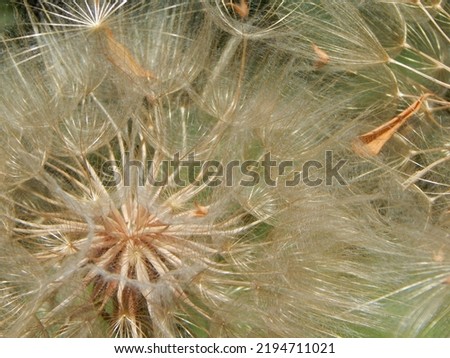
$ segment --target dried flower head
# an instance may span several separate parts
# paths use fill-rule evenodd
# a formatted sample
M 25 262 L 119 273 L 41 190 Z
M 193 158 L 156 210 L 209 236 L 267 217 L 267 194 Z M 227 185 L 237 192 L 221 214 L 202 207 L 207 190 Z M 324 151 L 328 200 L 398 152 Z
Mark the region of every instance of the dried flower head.
M 9 84 L 0 89 L 0 331 L 1 336 L 89 337 L 326 336 L 448 336 L 450 189 L 449 180 L 449 2 L 421 0 L 339 1 L 247 0 L 159 1 L 79 0 L 65 1 L 24 1 L 27 18 L 19 37 L 1 39 L 1 81 Z

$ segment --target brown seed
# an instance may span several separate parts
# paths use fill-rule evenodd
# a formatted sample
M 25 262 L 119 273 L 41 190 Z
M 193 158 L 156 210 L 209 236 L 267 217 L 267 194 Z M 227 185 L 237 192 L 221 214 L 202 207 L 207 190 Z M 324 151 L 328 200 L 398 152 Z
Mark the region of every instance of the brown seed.
M 157 78 L 151 71 L 147 70 L 140 65 L 130 52 L 123 44 L 116 40 L 111 29 L 107 27 L 104 27 L 101 29 L 105 36 L 105 55 L 109 62 L 110 62 L 115 66 L 128 75 L 132 76 L 136 76 L 141 78 L 145 78 L 148 80 Z
M 245 0 L 240 0 L 240 4 L 235 4 L 231 2 L 226 4 L 226 6 L 228 6 L 232 8 L 234 12 L 238 14 L 242 19 L 246 19 L 248 17 L 249 13 L 249 6 L 247 1 Z
M 375 129 L 357 137 L 352 144 L 353 151 L 360 156 L 377 156 L 386 143 L 399 129 L 410 117 L 418 111 L 425 99 L 433 94 L 428 93 L 423 95 L 402 112 L 386 123 L 380 126 Z
M 195 203 L 196 209 L 193 213 L 193 216 L 198 217 L 205 217 L 208 213 L 208 208 L 204 206 L 198 205 L 200 204 Z
M 313 43 L 312 46 L 314 51 L 317 56 L 317 60 L 314 64 L 315 69 L 319 69 L 324 66 L 330 62 L 330 58 L 328 54 L 324 50 L 320 49 L 317 45 Z

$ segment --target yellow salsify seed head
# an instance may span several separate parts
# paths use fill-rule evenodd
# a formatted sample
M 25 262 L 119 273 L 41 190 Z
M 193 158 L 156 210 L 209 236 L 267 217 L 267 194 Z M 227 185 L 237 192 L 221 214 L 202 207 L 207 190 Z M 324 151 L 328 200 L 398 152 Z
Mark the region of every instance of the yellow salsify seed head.
M 0 336 L 93 337 L 324 336 L 447 336 L 450 265 L 448 251 L 449 207 L 449 71 L 448 38 L 449 3 L 444 1 L 203 1 L 137 2 L 97 0 L 57 2 L 44 0 L 34 7 L 25 1 L 30 20 L 20 37 L 2 41 L 1 77 L 0 102 L 0 303 Z M 201 165 L 192 171 L 175 163 L 223 163 L 223 174 L 231 178 L 215 186 L 210 168 Z M 275 164 L 266 170 L 262 164 L 269 153 Z M 338 170 L 344 181 L 335 180 Z

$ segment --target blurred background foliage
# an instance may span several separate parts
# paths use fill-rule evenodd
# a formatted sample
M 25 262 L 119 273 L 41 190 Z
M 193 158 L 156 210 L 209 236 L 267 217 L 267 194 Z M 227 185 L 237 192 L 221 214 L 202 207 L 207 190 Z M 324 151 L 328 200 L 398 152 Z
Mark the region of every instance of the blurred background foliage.
M 0 34 L 4 34 L 7 30 L 13 26 L 15 22 L 14 17 L 14 15 L 12 3 L 10 0 L 0 0 Z

